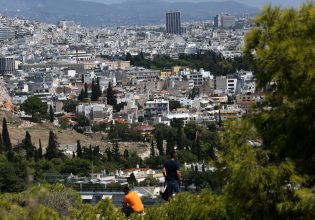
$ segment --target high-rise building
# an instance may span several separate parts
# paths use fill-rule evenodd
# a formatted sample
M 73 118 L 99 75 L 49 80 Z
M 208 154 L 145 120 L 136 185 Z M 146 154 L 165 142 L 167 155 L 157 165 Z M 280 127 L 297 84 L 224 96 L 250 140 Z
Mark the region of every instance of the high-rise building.
M 66 20 L 63 20 L 59 21 L 57 25 L 59 28 L 65 29 L 69 28 L 77 26 L 76 25 L 74 21 Z
M 222 13 L 220 14 L 215 16 L 214 19 L 214 23 L 215 27 L 220 28 L 227 28 L 234 27 L 235 25 L 235 16 L 230 15 L 226 13 Z
M 0 42 L 3 41 L 9 40 L 15 38 L 15 33 L 12 28 L 5 26 L 0 25 Z
M 14 74 L 16 69 L 15 68 L 15 58 L 11 57 L 0 57 L 0 73 L 1 75 L 8 74 Z
M 181 15 L 179 11 L 171 11 L 166 13 L 166 33 L 173 34 L 179 34 L 179 36 L 182 32 L 181 25 Z
M 214 26 L 218 28 L 221 27 L 221 15 L 216 15 L 214 18 Z

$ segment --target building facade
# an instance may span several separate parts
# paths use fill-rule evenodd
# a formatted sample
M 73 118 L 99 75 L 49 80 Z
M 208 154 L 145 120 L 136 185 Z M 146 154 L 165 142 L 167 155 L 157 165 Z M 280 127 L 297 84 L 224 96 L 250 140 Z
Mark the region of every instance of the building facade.
M 236 20 L 235 16 L 233 16 L 229 14 L 225 13 L 221 13 L 221 14 L 215 16 L 214 19 L 214 26 L 218 28 L 230 28 L 235 26 Z
M 5 26 L 0 26 L 0 42 L 8 40 L 15 38 L 15 33 L 12 28 Z
M 161 99 L 156 99 L 152 101 L 148 101 L 145 103 L 144 110 L 144 117 L 147 119 L 152 119 L 155 117 L 162 116 L 160 115 L 165 115 L 169 113 L 169 101 Z
M 8 74 L 14 74 L 16 69 L 15 66 L 15 58 L 11 57 L 0 57 L 0 73 L 1 75 Z
M 181 13 L 179 11 L 175 11 L 173 12 L 167 12 L 166 15 L 166 33 L 171 34 L 176 34 L 180 35 L 182 33 L 181 22 Z

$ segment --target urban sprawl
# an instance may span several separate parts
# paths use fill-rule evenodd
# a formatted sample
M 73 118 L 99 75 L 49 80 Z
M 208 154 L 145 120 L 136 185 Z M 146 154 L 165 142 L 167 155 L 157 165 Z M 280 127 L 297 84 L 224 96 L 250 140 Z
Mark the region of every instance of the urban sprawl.
M 247 67 L 229 67 L 234 59 L 242 59 L 242 49 L 246 34 L 252 27 L 251 20 L 246 14 L 241 19 L 221 12 L 212 21 L 188 23 L 181 22 L 181 12 L 166 12 L 166 24 L 162 25 L 108 28 L 104 27 L 94 28 L 86 28 L 67 20 L 61 21 L 57 24 L 47 24 L 18 18 L 0 17 L 0 46 L 1 102 L 2 108 L 15 114 L 24 119 L 31 117 L 19 108 L 29 97 L 37 96 L 52 109 L 56 118 L 54 124 L 58 127 L 64 126 L 70 129 L 78 122 L 72 119 L 79 115 L 84 116 L 90 121 L 90 126 L 82 126 L 82 133 L 89 135 L 97 132 L 92 129 L 92 125 L 104 125 L 126 124 L 149 139 L 156 124 L 171 125 L 172 120 L 179 119 L 185 124 L 193 121 L 201 126 L 226 120 L 239 118 L 254 110 L 252 106 L 263 101 L 264 97 L 262 91 L 257 91 L 253 72 Z M 136 165 L 125 170 L 118 170 L 113 173 L 95 173 L 91 176 L 93 181 L 106 184 L 113 182 L 125 183 L 132 173 L 139 182 L 151 175 L 163 182 L 162 171 L 146 168 L 140 168 Z M 201 66 L 196 62 L 192 64 L 189 59 L 196 60 L 211 56 L 222 61 L 221 67 L 215 63 L 216 69 L 211 69 L 212 66 Z M 66 146 L 60 143 L 69 157 L 76 151 L 77 142 Z M 66 112 L 63 105 L 70 100 L 76 101 L 75 112 Z M 201 163 L 183 165 L 183 167 L 211 170 L 211 166 L 202 167 Z M 115 100 L 108 100 L 108 87 L 112 88 Z M 150 154 L 150 147 L 140 154 L 142 160 Z M 101 92 L 97 95 L 91 98 L 95 92 L 95 84 Z M 82 195 L 83 197 L 92 199 L 92 195 Z M 151 190 L 152 194 L 159 194 L 156 190 Z M 70 175 L 82 182 L 81 178 Z

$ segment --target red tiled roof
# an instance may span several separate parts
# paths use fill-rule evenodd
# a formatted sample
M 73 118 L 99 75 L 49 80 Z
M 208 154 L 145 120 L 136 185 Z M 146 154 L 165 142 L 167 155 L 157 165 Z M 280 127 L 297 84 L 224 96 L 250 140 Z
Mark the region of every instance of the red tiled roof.
M 150 125 L 140 125 L 138 126 L 137 126 L 133 129 L 136 131 L 142 132 L 153 131 L 154 129 L 154 127 Z

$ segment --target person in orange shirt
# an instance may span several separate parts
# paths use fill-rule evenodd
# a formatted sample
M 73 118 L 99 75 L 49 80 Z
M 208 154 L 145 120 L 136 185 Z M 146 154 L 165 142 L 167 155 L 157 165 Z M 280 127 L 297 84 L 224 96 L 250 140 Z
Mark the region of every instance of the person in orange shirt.
M 124 212 L 126 216 L 127 217 L 133 213 L 136 212 L 136 213 L 140 213 L 144 211 L 144 207 L 142 202 L 137 192 L 131 192 L 129 187 L 127 186 L 123 189 L 125 196 L 124 196 L 122 212 Z

